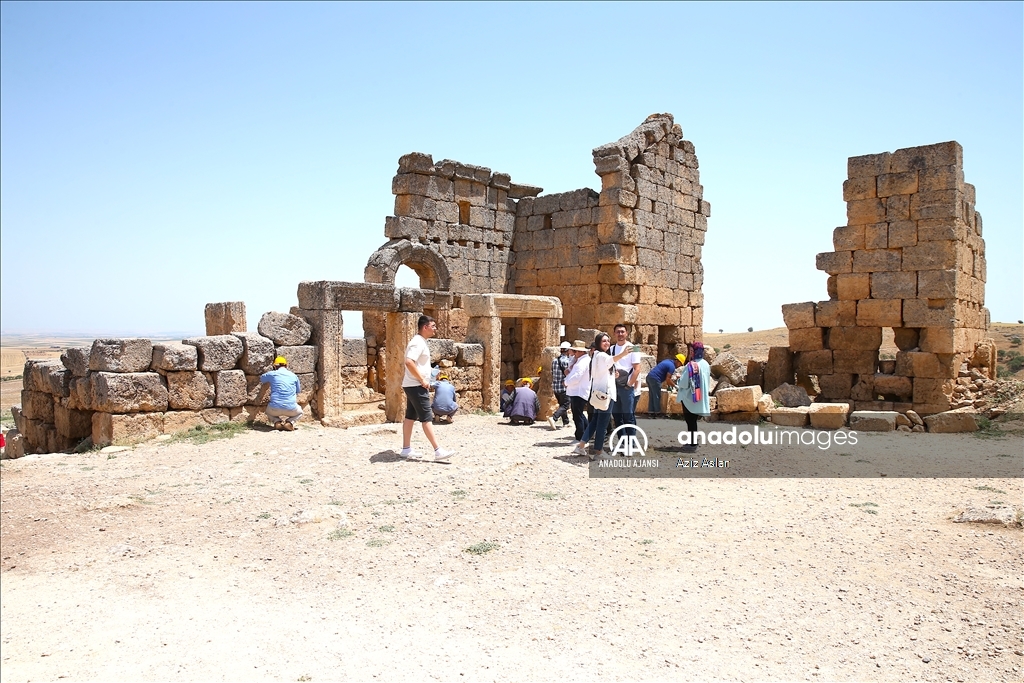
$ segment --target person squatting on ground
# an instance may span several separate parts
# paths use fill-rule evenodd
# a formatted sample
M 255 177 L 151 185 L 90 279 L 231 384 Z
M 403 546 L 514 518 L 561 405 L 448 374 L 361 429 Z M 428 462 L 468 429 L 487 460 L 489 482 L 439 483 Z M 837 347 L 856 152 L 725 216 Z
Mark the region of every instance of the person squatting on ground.
M 274 420 L 274 428 L 278 430 L 294 431 L 296 422 L 302 417 L 303 413 L 297 403 L 297 396 L 301 389 L 300 380 L 294 373 L 287 369 L 287 361 L 283 356 L 279 356 L 274 359 L 273 370 L 259 376 L 261 384 L 270 384 L 270 393 L 269 402 L 265 411 L 267 417 Z
M 438 375 L 436 384 L 434 387 L 434 399 L 431 407 L 434 415 L 438 417 L 438 422 L 445 422 L 449 424 L 453 423 L 453 417 L 459 407 L 455 390 L 447 374 L 442 372 Z
M 415 422 L 419 422 L 426 437 L 434 449 L 434 461 L 442 461 L 450 459 L 456 453 L 441 448 L 435 437 L 432 427 L 433 418 L 429 388 L 431 374 L 430 353 L 427 340 L 436 335 L 436 322 L 429 316 L 421 315 L 418 320 L 418 332 L 410 341 L 405 351 L 405 371 L 402 384 L 406 399 L 406 409 L 403 424 L 403 446 L 400 454 L 402 458 L 416 458 L 421 455 L 411 447 L 411 438 Z
M 570 407 L 570 402 L 566 390 L 565 380 L 572 359 L 569 352 L 571 345 L 567 340 L 560 344 L 560 355 L 553 360 L 551 365 L 552 389 L 559 406 L 551 417 L 547 419 L 549 427 L 553 430 L 557 429 L 556 423 L 560 418 L 563 427 L 568 425 L 568 411 Z
M 585 343 L 580 340 L 575 340 L 569 351 L 573 357 L 568 374 L 565 381 L 567 395 L 570 401 L 572 415 L 575 429 L 574 434 L 574 440 L 580 441 L 591 417 L 591 407 L 588 401 L 590 390 L 590 378 L 589 369 L 591 360 Z
M 506 417 L 508 417 L 511 425 L 533 425 L 540 408 L 540 401 L 532 386 L 532 380 L 528 378 L 522 378 L 512 401 L 507 409 Z
M 610 354 L 616 357 L 615 370 L 616 396 L 613 400 L 611 411 L 615 427 L 636 424 L 635 413 L 636 398 L 635 393 L 639 378 L 641 359 L 641 353 L 630 351 L 635 348 L 628 340 L 626 326 L 621 323 L 615 325 L 613 331 L 617 342 L 611 347 Z M 625 430 L 631 434 L 634 430 Z
M 697 423 L 699 417 L 706 417 L 710 415 L 710 405 L 708 388 L 710 383 L 710 366 L 704 358 L 704 345 L 700 342 L 694 342 L 691 347 L 690 360 L 683 368 L 677 383 L 677 397 L 682 406 L 684 417 L 690 437 L 690 445 L 682 447 L 688 452 L 693 452 L 697 450 L 695 435 L 698 430 Z
M 587 455 L 586 442 L 593 436 L 593 446 L 589 458 L 594 460 L 602 457 L 612 408 L 615 404 L 617 388 L 614 373 L 616 362 L 637 351 L 638 347 L 627 345 L 616 357 L 610 354 L 611 341 L 607 334 L 601 333 L 596 336 L 591 352 L 589 373 L 590 399 L 592 407 L 592 417 L 579 442 L 573 450 L 572 455 Z M 601 408 L 594 402 L 600 400 L 598 394 L 606 394 L 609 400 L 607 407 Z M 632 401 L 632 393 L 629 389 L 628 401 Z
M 667 382 L 671 385 L 670 381 L 674 372 L 685 364 L 686 360 L 685 354 L 680 353 L 673 358 L 661 360 L 647 375 L 646 382 L 649 390 L 648 417 L 653 418 L 661 417 L 662 410 L 661 399 L 662 388 Z
M 500 395 L 500 410 L 503 416 L 507 417 L 507 412 L 506 412 L 514 399 L 516 393 L 515 380 L 509 379 L 504 382 L 504 387 L 502 392 Z

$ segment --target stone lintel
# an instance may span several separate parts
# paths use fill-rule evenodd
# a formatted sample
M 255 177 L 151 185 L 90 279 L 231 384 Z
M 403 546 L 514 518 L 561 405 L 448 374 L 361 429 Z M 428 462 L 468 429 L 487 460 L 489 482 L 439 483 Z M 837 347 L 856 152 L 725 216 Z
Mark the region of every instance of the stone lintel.
M 560 300 L 556 297 L 506 294 L 483 294 L 475 295 L 463 294 L 461 297 L 464 310 L 469 317 L 543 318 L 562 319 L 562 306 Z

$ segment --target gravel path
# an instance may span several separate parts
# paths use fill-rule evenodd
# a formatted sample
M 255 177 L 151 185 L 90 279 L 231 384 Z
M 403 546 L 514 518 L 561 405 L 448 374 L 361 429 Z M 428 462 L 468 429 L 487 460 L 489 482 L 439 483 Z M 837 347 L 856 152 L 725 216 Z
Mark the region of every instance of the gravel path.
M 1021 479 L 845 479 L 593 480 L 580 458 L 569 458 L 568 432 L 501 426 L 494 417 L 466 416 L 437 430 L 444 444 L 460 452 L 451 465 L 398 460 L 395 425 L 338 431 L 309 425 L 294 433 L 252 431 L 207 445 L 156 441 L 120 453 L 34 456 L 2 464 L 2 646 L 0 680 L 58 680 L 631 680 L 636 679 L 1021 681 L 1024 562 L 1021 529 L 952 523 L 951 519 L 964 505 L 986 505 L 994 496 L 1020 504 L 1024 490 Z M 970 436 L 921 435 L 954 448 Z

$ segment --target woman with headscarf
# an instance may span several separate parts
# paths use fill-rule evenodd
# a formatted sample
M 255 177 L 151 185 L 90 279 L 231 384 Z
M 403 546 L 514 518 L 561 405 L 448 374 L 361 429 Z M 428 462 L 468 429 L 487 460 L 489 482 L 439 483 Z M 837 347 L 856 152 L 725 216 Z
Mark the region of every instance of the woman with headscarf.
M 693 342 L 691 347 L 690 360 L 682 367 L 680 376 L 677 382 L 677 397 L 681 404 L 688 430 L 690 434 L 690 446 L 683 446 L 687 450 L 692 451 L 696 450 L 696 444 L 695 435 L 698 430 L 697 423 L 699 417 L 706 417 L 710 415 L 710 405 L 708 388 L 710 383 L 710 366 L 704 358 L 704 347 L 702 342 Z
M 590 351 L 590 395 L 600 392 L 608 395 L 609 403 L 605 408 L 601 409 L 594 405 L 591 397 L 592 416 L 579 442 L 573 450 L 571 455 L 588 455 L 586 443 L 593 436 L 593 450 L 588 454 L 591 461 L 602 457 L 606 435 L 611 418 L 611 407 L 616 400 L 616 390 L 614 370 L 615 362 L 640 349 L 634 345 L 626 345 L 618 355 L 614 356 L 610 354 L 611 341 L 609 335 L 600 332 L 596 337 Z

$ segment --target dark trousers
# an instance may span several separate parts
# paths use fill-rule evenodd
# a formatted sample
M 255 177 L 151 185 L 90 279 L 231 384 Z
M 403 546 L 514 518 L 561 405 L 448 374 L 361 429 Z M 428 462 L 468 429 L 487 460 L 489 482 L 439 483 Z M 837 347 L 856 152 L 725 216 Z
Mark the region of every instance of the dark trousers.
M 685 404 L 681 403 L 685 421 L 687 426 L 687 430 L 691 433 L 691 443 L 696 443 L 694 435 L 698 430 L 697 421 L 698 423 L 698 416 L 692 413 L 686 408 Z
M 596 452 L 603 452 L 611 415 L 610 410 L 594 410 L 589 423 L 582 436 L 581 441 L 586 441 L 593 437 L 593 445 L 592 449 Z
M 574 438 L 578 441 L 582 440 L 582 436 L 588 425 L 591 414 L 591 407 L 588 400 L 581 397 L 574 396 L 570 398 L 571 411 L 575 429 L 574 434 Z
M 570 407 L 570 402 L 569 398 L 565 392 L 555 392 L 555 397 L 559 405 L 559 407 L 552 416 L 553 421 L 561 419 L 564 425 L 568 425 L 568 418 L 567 413 Z
M 636 425 L 635 412 L 635 402 L 632 387 L 624 387 L 616 386 L 618 399 L 611 404 L 611 412 L 615 428 L 625 425 Z M 627 429 L 623 432 L 628 435 L 635 434 L 634 430 Z
M 661 384 L 649 374 L 646 379 L 646 381 L 649 391 L 648 415 L 661 415 Z

